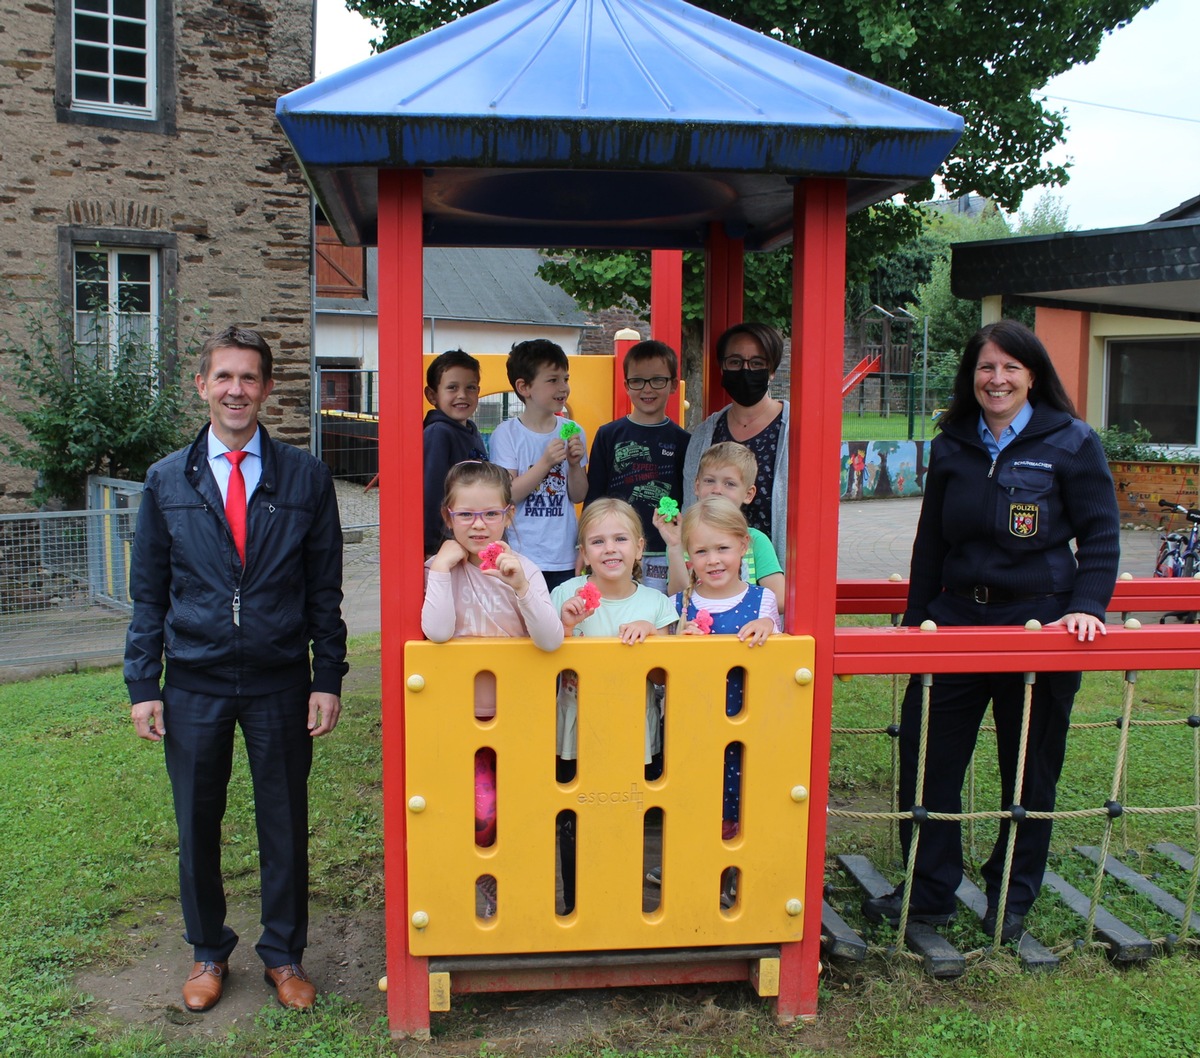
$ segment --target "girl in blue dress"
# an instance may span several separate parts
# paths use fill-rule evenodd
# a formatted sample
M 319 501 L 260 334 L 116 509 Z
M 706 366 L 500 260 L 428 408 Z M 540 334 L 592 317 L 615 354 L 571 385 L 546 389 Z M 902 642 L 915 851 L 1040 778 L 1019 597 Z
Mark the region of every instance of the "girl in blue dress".
M 781 630 L 776 597 L 772 591 L 741 581 L 742 560 L 750 545 L 748 524 L 740 509 L 725 497 L 715 496 L 701 500 L 687 509 L 682 518 L 681 539 L 690 563 L 689 586 L 673 597 L 679 618 L 677 631 L 684 635 L 709 634 L 733 634 L 752 648 L 764 644 L 770 635 Z M 731 840 L 738 834 L 742 754 L 740 742 L 726 746 L 725 758 L 722 839 Z M 743 708 L 744 670 L 737 666 L 728 673 L 726 689 L 726 716 L 736 716 Z M 734 896 L 730 879 L 725 879 L 722 888 L 722 905 L 732 906 Z

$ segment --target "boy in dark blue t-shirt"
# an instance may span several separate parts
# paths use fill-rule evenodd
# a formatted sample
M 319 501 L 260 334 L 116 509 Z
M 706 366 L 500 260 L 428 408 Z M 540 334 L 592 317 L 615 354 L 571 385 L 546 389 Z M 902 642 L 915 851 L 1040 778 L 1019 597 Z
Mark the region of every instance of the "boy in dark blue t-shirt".
M 606 496 L 628 501 L 641 517 L 646 537 L 645 551 L 642 558 L 643 583 L 665 592 L 667 581 L 666 545 L 651 519 L 661 498 L 668 496 L 683 504 L 683 462 L 690 435 L 664 414 L 669 397 L 678 389 L 678 357 L 666 343 L 646 339 L 629 348 L 623 364 L 626 387 L 633 407 L 629 414 L 598 428 L 589 458 L 588 489 L 584 505 Z

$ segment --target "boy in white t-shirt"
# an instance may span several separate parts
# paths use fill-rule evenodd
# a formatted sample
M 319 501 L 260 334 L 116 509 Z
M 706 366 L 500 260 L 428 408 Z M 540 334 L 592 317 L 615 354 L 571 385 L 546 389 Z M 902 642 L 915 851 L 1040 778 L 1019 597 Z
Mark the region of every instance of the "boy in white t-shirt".
M 509 382 L 526 407 L 522 414 L 497 426 L 490 439 L 491 460 L 509 471 L 513 479 L 512 495 L 516 510 L 509 537 L 514 549 L 534 562 L 542 571 L 549 589 L 574 576 L 577 521 L 574 504 L 581 502 L 587 494 L 586 438 L 576 423 L 560 415 L 570 394 L 568 358 L 559 345 L 543 338 L 514 344 L 506 365 Z

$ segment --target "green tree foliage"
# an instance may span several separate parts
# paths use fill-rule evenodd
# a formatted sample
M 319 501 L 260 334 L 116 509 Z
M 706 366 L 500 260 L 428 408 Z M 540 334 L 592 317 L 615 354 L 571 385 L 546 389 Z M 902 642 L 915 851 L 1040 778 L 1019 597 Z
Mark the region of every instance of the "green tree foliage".
M 1064 119 L 1036 95 L 1051 77 L 1095 58 L 1104 34 L 1126 23 L 1154 0 L 991 0 L 986 4 L 942 0 L 692 0 L 701 7 L 861 75 L 954 111 L 966 121 L 963 139 L 936 174 L 945 192 L 955 197 L 974 192 L 1012 212 L 1030 188 L 1065 184 L 1067 168 L 1047 162 L 1047 153 L 1064 138 Z M 923 286 L 943 283 L 948 297 L 948 265 L 941 265 L 920 204 L 933 196 L 934 182 L 927 179 L 897 198 L 857 212 L 849 218 L 847 236 L 847 315 L 854 318 L 873 303 L 899 305 L 903 299 L 921 301 Z M 543 278 L 562 287 L 585 307 L 603 310 L 631 298 L 643 312 L 649 306 L 648 254 L 565 249 L 539 270 Z M 372 44 L 380 52 L 485 6 L 490 0 L 346 0 L 347 6 L 370 19 L 382 33 Z M 791 330 L 791 248 L 747 256 L 744 315 Z M 685 259 L 683 364 L 690 386 L 698 383 L 703 304 L 702 255 L 688 254 Z
M 69 508 L 82 507 L 88 474 L 140 480 L 154 461 L 183 444 L 190 429 L 184 392 L 168 351 L 174 348 L 174 335 L 163 327 L 155 347 L 133 336 L 119 342 L 111 364 L 100 362 L 92 346 L 73 337 L 77 334 L 105 334 L 108 320 L 98 308 L 78 331 L 70 309 L 62 307 L 48 287 L 39 298 L 21 298 L 11 288 L 2 292 L 11 309 L 0 335 L 0 354 L 4 383 L 0 407 L 22 430 L 0 434 L 0 446 L 13 463 L 39 472 L 34 503 L 57 501 Z
M 1029 212 L 1021 212 L 1014 224 L 990 204 L 976 217 L 931 211 L 926 234 L 936 247 L 928 280 L 918 286 L 915 297 L 907 308 L 919 318 L 929 317 L 930 364 L 929 383 L 932 387 L 951 387 L 960 354 L 970 336 L 980 326 L 981 302 L 955 297 L 950 288 L 951 245 L 957 243 L 1056 233 L 1070 229 L 1067 207 L 1058 196 L 1044 195 Z M 1033 310 L 1029 307 L 1006 303 L 1003 310 L 1005 315 L 1033 325 Z
M 859 74 L 954 111 L 965 119 L 964 138 L 937 174 L 951 197 L 976 192 L 1009 212 L 1018 209 L 1026 190 L 1066 183 L 1066 167 L 1048 162 L 1046 154 L 1064 138 L 1064 119 L 1037 95 L 1051 77 L 1095 58 L 1104 34 L 1126 23 L 1154 0 L 994 0 L 984 5 L 953 0 L 696 0 L 699 6 Z M 853 282 L 869 282 L 879 259 L 917 236 L 923 223 L 914 205 L 932 196 L 933 184 L 926 180 L 908 191 L 904 202 L 882 203 L 851 218 L 847 272 Z M 347 6 L 369 18 L 382 34 L 373 44 L 381 51 L 487 5 L 485 0 L 347 0 Z M 583 299 L 599 307 L 606 299 L 598 273 Z M 588 267 L 610 255 L 585 254 L 582 259 Z M 767 319 L 770 306 L 754 306 L 754 315 Z M 747 292 L 765 289 L 752 283 L 748 268 Z M 767 265 L 769 275 L 781 270 Z

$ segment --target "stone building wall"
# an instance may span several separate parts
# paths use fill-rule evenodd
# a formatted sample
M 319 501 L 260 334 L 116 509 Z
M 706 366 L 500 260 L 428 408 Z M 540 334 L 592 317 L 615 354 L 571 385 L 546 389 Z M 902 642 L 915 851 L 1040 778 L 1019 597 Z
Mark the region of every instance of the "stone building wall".
M 589 326 L 584 332 L 580 345 L 580 354 L 613 354 L 615 334 L 621 329 L 630 328 L 637 331 L 644 338 L 650 338 L 650 326 L 636 306 L 629 304 L 601 310 L 586 312 Z
M 223 4 L 190 0 L 156 0 L 161 19 L 156 36 L 169 64 L 159 121 L 101 120 L 70 113 L 69 81 L 59 71 L 70 24 L 67 0 L 0 0 L 0 277 L 28 298 L 52 289 L 69 298 L 69 247 L 73 233 L 161 246 L 186 310 L 206 309 L 212 329 L 236 322 L 260 329 L 274 348 L 276 388 L 262 415 L 273 435 L 301 446 L 310 443 L 310 197 L 273 111 L 278 96 L 312 80 L 313 8 L 310 0 L 240 0 Z M 0 464 L 0 509 L 22 508 L 33 484 L 29 472 Z M 194 347 L 178 350 L 185 377 L 194 374 Z M 13 331 L 13 306 L 0 303 L 0 327 Z

